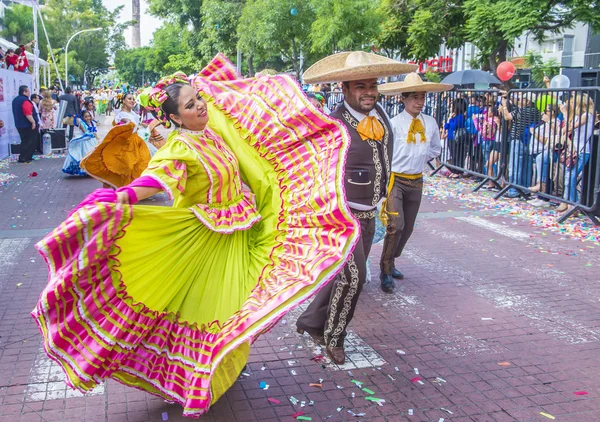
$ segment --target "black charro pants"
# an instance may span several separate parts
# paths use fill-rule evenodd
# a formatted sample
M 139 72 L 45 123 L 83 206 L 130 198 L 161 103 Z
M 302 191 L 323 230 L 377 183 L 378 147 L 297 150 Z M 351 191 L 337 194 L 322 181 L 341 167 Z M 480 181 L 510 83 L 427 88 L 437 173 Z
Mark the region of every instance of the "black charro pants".
M 316 334 L 325 336 L 326 345 L 332 347 L 343 347 L 346 332 L 346 328 L 352 319 L 361 291 L 366 279 L 366 261 L 370 252 L 375 231 L 375 221 L 377 210 L 364 212 L 351 210 L 360 223 L 360 235 L 357 245 L 340 274 L 320 290 L 306 310 L 297 320 L 298 327 Z

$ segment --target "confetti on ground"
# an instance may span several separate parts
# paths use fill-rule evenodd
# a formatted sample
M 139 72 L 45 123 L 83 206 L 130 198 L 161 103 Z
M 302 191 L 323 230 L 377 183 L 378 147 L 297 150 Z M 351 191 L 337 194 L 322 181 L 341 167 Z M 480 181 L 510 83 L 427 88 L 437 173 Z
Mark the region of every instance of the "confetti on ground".
M 17 282 L 16 287 L 20 287 L 22 284 L 23 283 L 18 283 Z
M 298 399 L 297 399 L 293 396 L 292 395 L 289 399 L 292 404 L 292 405 L 296 405 L 298 403 Z M 302 412 L 299 413 L 303 414 Z
M 300 411 L 298 412 L 293 415 L 292 414 L 292 418 L 296 418 L 300 416 L 304 415 L 304 412 Z
M 413 377 L 415 378 L 411 379 L 411 382 L 417 382 L 422 380 L 422 378 L 420 377 Z
M 351 380 L 351 382 L 355 384 L 358 388 L 361 388 L 363 383 L 359 381 L 355 380 Z
M 371 395 L 375 394 L 375 392 L 367 388 L 363 388 L 362 391 L 364 391 L 366 393 Z
M 347 412 L 354 417 L 363 417 L 367 415 L 364 413 L 355 413 L 350 410 L 347 411 Z
M 275 404 L 280 404 L 280 400 L 273 398 L 268 398 L 268 401 Z
M 396 350 L 396 353 L 400 355 L 405 355 L 406 353 L 402 350 L 398 350 L 400 349 Z
M 434 198 L 439 201 L 450 200 L 458 201 L 463 206 L 472 210 L 487 211 L 491 214 L 524 220 L 528 222 L 530 226 L 546 231 L 550 231 L 582 241 L 593 242 L 600 246 L 600 227 L 595 227 L 589 219 L 583 216 L 571 217 L 561 224 L 557 223 L 557 214 L 554 208 L 537 208 L 522 200 L 503 197 L 497 200 L 494 199 L 496 192 L 483 191 L 471 192 L 478 184 L 472 179 L 452 179 L 439 175 L 432 177 L 426 177 L 423 194 Z
M 312 421 L 312 417 L 306 416 L 299 416 L 295 419 L 299 420 L 310 421 Z
M 481 318 L 482 321 L 489 321 L 493 320 L 493 318 Z
M 413 368 L 413 369 L 415 373 L 415 374 L 419 375 L 419 371 L 418 368 Z
M 540 416 L 541 415 L 547 418 L 554 420 L 556 418 L 552 415 L 544 412 L 540 412 Z
M 318 383 L 310 383 L 309 386 L 311 387 L 315 387 L 322 388 L 322 384 Z
M 586 391 L 577 391 L 573 393 L 576 395 L 586 395 L 589 393 Z
M 511 366 L 511 363 L 509 362 L 498 362 L 497 365 L 500 366 Z
M 10 173 L 0 173 L 0 187 L 5 186 L 6 186 L 12 182 L 13 180 L 17 178 L 18 177 L 14 174 Z
M 445 408 L 440 408 L 441 410 L 446 412 L 450 414 L 453 414 L 453 412 Z
M 411 416 L 414 414 L 414 410 L 412 409 L 408 409 L 408 415 Z
M 168 419 L 168 414 L 167 412 L 163 412 L 161 416 L 162 416 L 162 421 L 167 421 Z

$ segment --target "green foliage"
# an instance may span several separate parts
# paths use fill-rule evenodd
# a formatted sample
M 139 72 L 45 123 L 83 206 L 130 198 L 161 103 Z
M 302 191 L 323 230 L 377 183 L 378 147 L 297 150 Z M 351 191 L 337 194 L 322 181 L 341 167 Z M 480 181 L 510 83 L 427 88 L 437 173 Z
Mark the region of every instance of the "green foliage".
M 177 54 L 169 56 L 169 62 L 165 66 L 165 74 L 170 74 L 179 71 L 189 74 L 197 72 L 203 68 L 204 64 L 193 56 L 189 54 Z
M 153 33 L 151 61 L 147 62 L 149 68 L 147 69 L 161 75 L 168 73 L 166 66 L 169 61 L 170 56 L 175 55 L 186 54 L 187 50 L 185 40 L 189 38 L 189 31 L 185 27 L 182 31 L 178 24 L 167 22 Z
M 362 49 L 365 44 L 370 45 L 375 39 L 379 31 L 378 27 L 383 20 L 383 16 L 378 6 L 379 1 L 365 0 L 312 0 L 311 4 L 316 16 L 311 28 L 310 38 L 312 42 L 312 51 L 323 53 L 330 53 L 338 51 Z
M 294 0 L 248 0 L 242 12 L 238 26 L 239 46 L 243 52 L 252 57 L 256 56 L 263 60 L 267 60 L 274 55 L 282 56 L 286 65 L 285 70 L 291 70 L 300 78 L 300 57 L 307 54 L 311 47 L 309 37 L 312 23 L 315 19 L 315 13 L 311 6 L 306 2 Z
M 5 29 L 0 34 L 5 38 L 18 45 L 23 45 L 28 43 L 34 39 L 33 24 L 33 17 L 31 7 L 18 4 L 15 4 L 5 10 L 4 17 L 0 19 L 0 23 Z
M 107 71 L 112 55 L 125 47 L 125 41 L 122 33 L 129 23 L 121 24 L 115 24 L 124 6 L 111 11 L 104 7 L 101 0 L 47 0 L 42 10 L 45 24 L 51 44 L 57 57 L 57 64 L 61 72 L 58 76 L 51 65 L 51 81 L 57 78 L 64 79 L 64 48 L 69 38 L 79 30 L 101 27 L 102 31 L 81 34 L 74 38 L 69 45 L 69 71 L 70 79 L 69 84 L 73 83 L 82 84 L 85 79 L 88 85 L 92 85 L 96 76 Z M 14 38 L 18 44 L 23 44 L 33 40 L 33 15 L 31 7 L 14 4 L 5 10 L 5 17 L 2 23 L 6 28 L 1 34 L 8 38 Z M 49 51 L 41 23 L 38 23 L 40 57 L 49 61 Z
M 201 9 L 203 1 L 201 0 L 148 0 L 149 9 L 152 14 L 177 24 L 181 27 L 187 27 L 191 25 L 194 31 L 199 31 L 202 27 L 202 18 Z
M 544 86 L 544 79 L 546 76 L 551 79 L 560 73 L 560 63 L 554 58 L 544 61 L 541 53 L 532 51 L 528 51 L 525 57 L 526 66 L 531 69 L 531 76 L 536 85 L 540 86 Z
M 442 78 L 440 74 L 437 72 L 433 72 L 429 70 L 424 75 L 426 81 L 431 82 L 437 83 L 441 82 Z
M 577 21 L 588 23 L 596 30 L 600 30 L 600 17 L 597 0 L 524 0 L 458 0 L 451 2 L 443 0 L 382 0 L 380 9 L 384 17 L 378 37 L 379 46 L 387 50 L 398 50 L 406 57 L 421 60 L 434 56 L 444 42 L 448 48 L 456 48 L 467 42 L 473 43 L 481 52 L 482 68 L 495 70 L 498 63 L 506 60 L 507 51 L 511 48 L 515 38 L 530 30 L 536 38 L 541 39 L 545 31 L 558 32 L 573 25 Z
M 142 86 L 146 83 L 158 80 L 159 74 L 152 70 L 153 49 L 149 47 L 135 48 L 137 49 L 119 50 L 115 56 L 115 65 L 117 68 L 120 79 L 136 86 Z
M 236 48 L 238 40 L 237 25 L 242 12 L 240 1 L 204 0 L 201 7 L 202 17 L 202 28 L 200 32 L 201 40 L 199 48 L 202 56 L 207 59 L 221 52 L 229 56 L 234 56 L 236 52 Z

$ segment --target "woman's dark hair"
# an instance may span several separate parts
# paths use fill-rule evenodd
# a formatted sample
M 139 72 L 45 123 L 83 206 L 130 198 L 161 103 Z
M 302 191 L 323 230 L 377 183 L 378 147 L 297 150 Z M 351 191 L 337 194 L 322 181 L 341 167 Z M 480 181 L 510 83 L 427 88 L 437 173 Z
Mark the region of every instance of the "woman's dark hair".
M 20 55 L 22 51 L 21 47 L 20 47 L 15 50 L 15 54 Z
M 89 116 L 92 117 L 90 112 L 87 110 L 83 110 L 81 113 L 81 118 L 83 121 L 83 117 L 84 118 L 86 114 L 87 114 L 91 115 Z
M 463 98 L 457 98 L 454 102 L 453 109 L 453 113 L 457 116 L 465 113 L 467 108 L 466 104 L 466 100 Z
M 32 94 L 30 98 L 30 100 L 41 99 L 41 97 L 37 94 Z
M 9 53 L 14 53 L 14 50 L 12 49 L 8 49 L 6 53 L 8 54 Z
M 24 92 L 30 88 L 26 85 L 20 85 L 18 91 L 19 95 L 24 95 Z
M 559 108 L 558 104 L 551 103 L 546 105 L 546 110 L 544 111 L 548 111 L 548 109 L 550 109 L 549 111 L 553 113 L 554 114 L 558 114 L 559 112 Z
M 185 86 L 189 86 L 188 84 L 180 83 L 175 83 L 167 86 L 164 90 L 167 95 L 167 99 L 163 103 L 161 107 L 165 118 L 173 124 L 177 126 L 176 122 L 172 121 L 169 116 L 172 114 L 178 115 L 179 100 L 180 94 L 181 89 Z M 158 117 L 153 111 L 152 114 Z
M 91 103 L 93 107 L 94 103 L 94 101 L 93 100 L 91 101 L 86 101 L 84 104 L 84 106 L 87 110 L 87 108 Z

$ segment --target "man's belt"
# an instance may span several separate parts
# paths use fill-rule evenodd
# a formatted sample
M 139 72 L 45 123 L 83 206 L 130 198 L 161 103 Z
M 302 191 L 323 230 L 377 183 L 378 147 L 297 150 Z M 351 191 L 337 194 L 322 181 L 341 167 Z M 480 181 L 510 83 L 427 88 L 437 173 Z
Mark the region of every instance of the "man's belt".
M 387 209 L 388 201 L 395 182 L 396 177 L 404 179 L 413 180 L 418 180 L 423 178 L 422 173 L 416 174 L 399 173 L 391 172 L 390 179 L 388 186 L 386 199 L 383 202 L 380 214 L 380 218 L 385 227 L 387 226 L 390 216 L 396 216 L 400 213 L 391 211 Z

